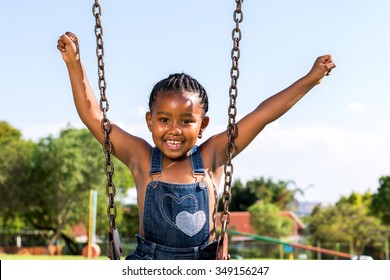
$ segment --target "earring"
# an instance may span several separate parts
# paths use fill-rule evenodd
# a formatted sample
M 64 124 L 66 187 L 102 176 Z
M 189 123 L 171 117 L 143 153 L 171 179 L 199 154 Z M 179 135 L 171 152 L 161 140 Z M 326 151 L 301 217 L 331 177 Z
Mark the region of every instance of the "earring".
M 202 139 L 202 132 L 199 132 L 198 137 L 200 139 Z

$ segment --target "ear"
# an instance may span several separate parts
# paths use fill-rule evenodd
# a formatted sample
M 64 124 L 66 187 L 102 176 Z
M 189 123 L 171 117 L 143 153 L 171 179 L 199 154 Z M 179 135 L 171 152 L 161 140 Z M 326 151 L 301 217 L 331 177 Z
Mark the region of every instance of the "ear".
M 201 132 L 203 132 L 206 128 L 208 125 L 210 120 L 208 116 L 204 116 L 206 117 L 203 117 L 201 125 Z
M 149 131 L 151 131 L 152 124 L 151 123 L 152 118 L 151 116 L 151 112 L 147 112 L 145 115 L 146 124 L 147 124 Z

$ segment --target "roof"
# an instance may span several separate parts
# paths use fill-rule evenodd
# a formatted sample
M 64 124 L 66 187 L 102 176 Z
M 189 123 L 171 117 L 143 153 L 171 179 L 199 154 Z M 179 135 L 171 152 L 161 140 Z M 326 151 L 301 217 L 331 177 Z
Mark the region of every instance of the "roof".
M 230 212 L 230 219 L 229 228 L 238 231 L 246 233 L 254 234 L 256 233 L 253 227 L 251 226 L 250 221 L 250 213 L 247 211 L 243 212 Z M 304 226 L 305 227 L 303 223 L 296 214 L 292 211 L 281 211 L 278 213 L 282 216 L 287 217 L 293 220 L 294 224 L 294 228 L 298 229 L 294 231 L 293 235 L 294 234 L 298 231 L 304 229 Z M 221 213 L 217 213 L 217 227 L 221 226 L 220 220 L 219 218 Z
M 279 213 L 281 216 L 290 217 L 297 225 L 300 230 L 305 228 L 305 226 L 304 224 L 298 216 L 292 211 L 280 211 L 280 213 Z

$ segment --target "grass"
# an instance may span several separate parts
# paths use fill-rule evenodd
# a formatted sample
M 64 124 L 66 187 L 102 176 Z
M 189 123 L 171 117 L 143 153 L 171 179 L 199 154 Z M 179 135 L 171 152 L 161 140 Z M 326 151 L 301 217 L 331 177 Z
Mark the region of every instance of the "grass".
M 16 254 L 0 254 L 0 260 L 109 260 L 108 257 L 104 256 L 100 256 L 96 258 L 92 259 L 85 258 L 84 256 L 65 255 L 59 256 L 40 255 Z
M 38 255 L 18 254 L 0 254 L 0 260 L 109 260 L 108 257 L 104 256 L 100 256 L 96 258 L 90 259 L 88 259 L 82 256 L 78 255 L 79 256 L 71 255 L 54 256 L 44 255 Z M 259 260 L 261 259 L 245 259 L 248 260 Z M 124 260 L 124 257 L 122 256 L 121 260 Z M 263 259 L 261 260 L 266 260 L 267 259 Z
M 0 254 L 0 260 L 108 260 L 110 259 L 106 256 L 100 256 L 96 258 L 90 259 L 86 258 L 83 256 L 77 255 L 79 256 L 71 255 L 54 256 L 44 255 L 39 255 L 17 254 Z M 273 260 L 275 259 L 269 258 L 245 258 L 245 260 Z M 122 256 L 121 259 L 124 260 L 125 256 Z

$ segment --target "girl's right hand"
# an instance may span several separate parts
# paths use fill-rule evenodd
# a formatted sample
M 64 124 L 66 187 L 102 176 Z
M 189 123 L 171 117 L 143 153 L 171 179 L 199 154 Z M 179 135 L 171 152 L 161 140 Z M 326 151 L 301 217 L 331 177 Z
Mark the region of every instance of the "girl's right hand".
M 80 60 L 79 45 L 79 41 L 77 37 L 77 36 L 70 32 L 66 32 L 66 33 L 60 36 L 57 42 L 57 49 L 61 52 L 63 60 L 67 63 L 71 63 Z
M 324 77 L 329 75 L 332 69 L 336 67 L 332 56 L 328 54 L 329 55 L 324 55 L 317 58 L 312 68 L 308 74 L 307 76 L 311 77 L 316 84 L 319 84 Z

